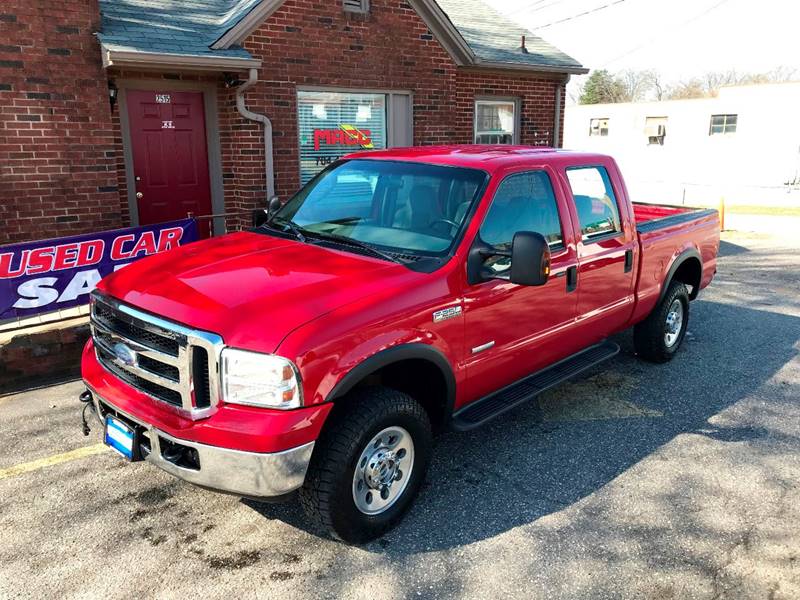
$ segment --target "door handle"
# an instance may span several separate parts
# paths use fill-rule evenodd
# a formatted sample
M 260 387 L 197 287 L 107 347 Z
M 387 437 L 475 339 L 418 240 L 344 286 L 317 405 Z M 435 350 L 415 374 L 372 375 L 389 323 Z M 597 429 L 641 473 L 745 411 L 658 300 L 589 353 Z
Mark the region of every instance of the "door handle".
M 577 266 L 569 266 L 566 271 L 566 291 L 570 292 L 574 291 L 577 287 L 578 273 Z
M 625 253 L 624 272 L 627 273 L 631 271 L 633 266 L 633 249 L 628 249 Z
M 142 199 L 143 197 L 143 193 L 141 192 L 137 192 L 136 194 L 136 198 L 138 199 Z

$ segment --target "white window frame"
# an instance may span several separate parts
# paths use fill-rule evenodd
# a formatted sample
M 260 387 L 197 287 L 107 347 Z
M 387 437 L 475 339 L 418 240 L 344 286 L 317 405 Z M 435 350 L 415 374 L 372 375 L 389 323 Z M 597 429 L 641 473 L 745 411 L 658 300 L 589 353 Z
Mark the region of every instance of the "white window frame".
M 360 14 L 367 14 L 369 11 L 369 0 L 343 0 L 343 10 L 346 12 Z
M 610 118 L 606 117 L 602 118 L 590 118 L 589 131 L 589 137 L 608 137 L 610 128 Z M 601 127 L 604 122 L 605 124 L 605 128 Z M 605 134 L 601 133 L 605 129 Z
M 473 143 L 478 144 L 478 135 L 499 135 L 497 131 L 488 132 L 490 131 L 478 132 L 478 105 L 510 104 L 513 105 L 513 129 L 511 132 L 511 140 L 510 145 L 518 145 L 520 142 L 520 99 L 515 97 L 501 97 L 486 96 L 482 97 L 476 97 L 473 108 Z
M 738 129 L 738 113 L 725 113 L 723 114 L 712 114 L 709 121 L 709 136 L 726 135 L 730 135 L 735 134 Z M 722 131 L 718 132 L 713 132 L 714 122 L 714 118 L 722 117 Z M 733 118 L 733 123 L 728 122 L 732 116 Z M 734 129 L 729 130 L 730 126 Z

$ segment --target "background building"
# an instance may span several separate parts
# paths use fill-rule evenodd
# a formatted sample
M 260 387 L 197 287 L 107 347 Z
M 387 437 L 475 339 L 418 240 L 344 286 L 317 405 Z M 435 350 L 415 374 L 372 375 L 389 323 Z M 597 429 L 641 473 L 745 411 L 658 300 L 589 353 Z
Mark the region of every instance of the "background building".
M 571 74 L 587 72 L 578 62 L 477 0 L 188 0 L 178 3 L 167 0 L 6 0 L 0 8 L 0 216 L 0 243 L 184 218 L 187 214 L 231 213 L 227 226 L 244 223 L 248 209 L 265 206 L 273 191 L 285 200 L 325 165 L 351 150 L 408 145 L 481 142 L 560 146 L 565 84 Z M 221 218 L 213 222 L 217 232 L 227 224 Z
M 566 147 L 613 154 L 623 169 L 630 192 L 636 200 L 647 201 L 715 205 L 723 195 L 727 202 L 740 204 L 795 205 L 800 202 L 800 123 L 791 118 L 800 103 L 800 82 L 720 88 L 719 97 L 656 102 L 582 105 L 568 107 L 566 111 L 564 141 Z
M 565 147 L 612 154 L 621 165 L 631 196 L 638 201 L 716 205 L 722 195 L 728 203 L 800 206 L 800 121 L 794 118 L 800 103 L 800 82 L 720 88 L 718 97 L 657 102 L 579 105 L 566 108 L 564 140 Z

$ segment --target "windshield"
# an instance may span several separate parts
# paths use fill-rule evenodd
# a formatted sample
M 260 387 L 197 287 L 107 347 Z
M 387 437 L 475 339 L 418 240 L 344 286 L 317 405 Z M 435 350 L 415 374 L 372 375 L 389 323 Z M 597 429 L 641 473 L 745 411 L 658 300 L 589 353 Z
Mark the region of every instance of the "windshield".
M 481 190 L 486 177 L 485 172 L 471 169 L 407 162 L 357 159 L 335 164 L 323 172 L 295 195 L 276 215 L 276 220 L 291 221 L 304 231 L 323 235 L 330 234 L 381 248 L 390 252 L 439 256 L 448 253 L 456 241 L 470 208 Z

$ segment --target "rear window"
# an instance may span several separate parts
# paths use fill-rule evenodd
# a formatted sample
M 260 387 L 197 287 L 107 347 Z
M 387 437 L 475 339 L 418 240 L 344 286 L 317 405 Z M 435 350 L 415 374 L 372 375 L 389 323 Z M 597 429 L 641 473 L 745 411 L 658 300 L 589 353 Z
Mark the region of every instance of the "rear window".
M 588 241 L 622 231 L 617 202 L 613 190 L 607 171 L 604 167 L 597 166 L 568 168 L 566 172 L 571 189 L 584 241 Z

